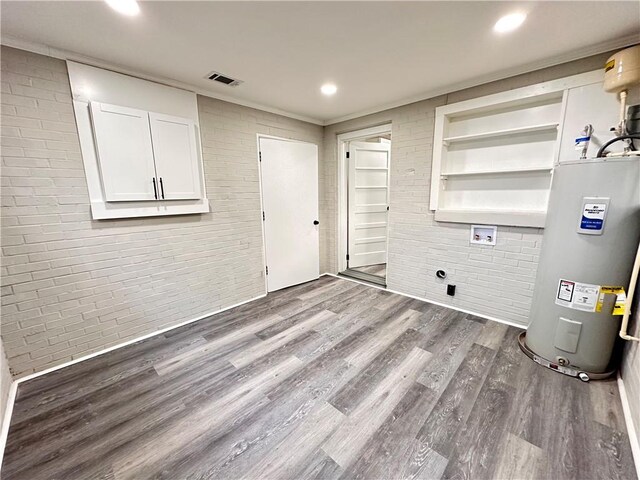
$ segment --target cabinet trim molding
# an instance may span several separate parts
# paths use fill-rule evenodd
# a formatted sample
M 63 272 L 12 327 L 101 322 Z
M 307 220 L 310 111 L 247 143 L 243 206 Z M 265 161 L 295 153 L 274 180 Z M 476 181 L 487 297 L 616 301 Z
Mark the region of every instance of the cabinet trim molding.
M 67 61 L 73 98 L 73 104 L 90 201 L 91 214 L 94 220 L 208 213 L 211 209 L 207 197 L 198 117 L 197 100 L 195 93 L 94 67 Z M 189 152 L 195 153 L 197 169 L 192 172 L 193 182 L 188 181 L 189 175 L 185 175 L 186 181 L 181 184 L 175 198 L 161 199 L 160 173 L 149 177 L 150 198 L 130 201 L 123 197 L 117 198 L 106 195 L 90 108 L 92 103 L 116 106 L 126 112 L 126 108 L 145 112 L 150 137 L 153 133 L 149 116 L 154 117 L 156 111 L 159 117 L 169 119 L 179 119 L 189 132 L 190 142 Z M 165 193 L 175 185 L 167 176 L 163 183 Z M 157 200 L 153 190 L 152 178 L 156 178 Z
M 92 218 L 96 220 L 193 214 L 206 213 L 210 211 L 208 199 L 206 199 L 203 169 L 198 126 L 194 124 L 194 131 L 196 151 L 200 168 L 199 172 L 202 195 L 202 199 L 168 200 L 156 199 L 135 201 L 107 201 L 101 174 L 90 116 L 90 106 L 88 102 L 73 100 L 74 108 L 77 124 L 82 156 L 89 193 Z
M 570 89 L 602 82 L 602 72 L 597 70 L 442 106 L 436 109 L 430 192 L 430 210 L 435 211 L 435 221 L 465 223 L 483 223 L 540 228 L 544 226 L 546 208 L 541 199 L 542 193 L 527 197 L 512 210 L 495 206 L 497 196 L 492 192 L 500 192 L 506 179 L 535 179 L 535 190 L 543 193 L 542 182 L 550 186 L 552 169 L 558 160 L 568 93 Z M 487 190 L 486 205 L 480 197 L 474 208 L 465 208 L 469 202 L 468 191 Z M 512 154 L 503 165 L 487 156 L 491 148 Z M 538 158 L 523 152 L 529 142 L 534 149 L 543 144 L 545 149 Z M 520 116 L 514 124 L 506 123 L 505 118 L 521 110 L 526 113 Z M 478 123 L 483 118 L 495 118 L 496 125 Z M 455 181 L 456 188 L 449 192 L 447 183 Z M 549 174 L 548 181 L 540 175 Z M 487 163 L 475 165 L 481 160 Z M 554 105 L 553 110 L 546 109 Z

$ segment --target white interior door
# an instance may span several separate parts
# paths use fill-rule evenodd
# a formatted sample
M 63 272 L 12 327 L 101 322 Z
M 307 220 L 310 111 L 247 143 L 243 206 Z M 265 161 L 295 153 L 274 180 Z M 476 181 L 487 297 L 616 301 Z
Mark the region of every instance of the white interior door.
M 148 112 L 140 110 L 101 103 L 91 102 L 91 115 L 105 194 L 105 200 L 110 201 L 127 201 L 156 200 L 156 192 L 153 187 L 156 175 L 148 116 Z
M 259 138 L 260 147 L 266 259 L 266 264 L 268 269 L 267 282 L 269 292 L 319 278 L 319 239 L 318 210 L 318 161 L 317 146 L 313 144 L 265 138 Z
M 356 142 L 349 142 L 348 209 L 349 213 L 348 244 L 348 267 L 356 267 L 387 263 L 387 243 L 389 188 L 390 143 Z
M 202 198 L 201 175 L 197 150 L 195 124 L 189 119 L 154 113 L 149 112 L 149 119 L 152 136 L 152 141 L 159 187 L 159 198 L 168 200 L 195 199 Z

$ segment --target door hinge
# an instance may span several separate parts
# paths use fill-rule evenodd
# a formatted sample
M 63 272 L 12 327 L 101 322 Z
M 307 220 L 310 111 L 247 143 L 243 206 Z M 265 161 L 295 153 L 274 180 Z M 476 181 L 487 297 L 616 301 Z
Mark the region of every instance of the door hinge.
M 261 152 L 259 152 L 259 160 L 261 163 L 262 159 Z
M 263 221 L 264 221 L 266 220 L 265 213 L 263 210 L 262 215 Z
M 267 276 L 269 271 L 268 270 L 268 266 L 265 267 L 266 273 Z
M 347 150 L 346 154 L 346 158 L 349 159 L 350 158 L 350 154 Z
M 346 259 L 348 262 L 349 258 L 349 254 L 346 255 Z

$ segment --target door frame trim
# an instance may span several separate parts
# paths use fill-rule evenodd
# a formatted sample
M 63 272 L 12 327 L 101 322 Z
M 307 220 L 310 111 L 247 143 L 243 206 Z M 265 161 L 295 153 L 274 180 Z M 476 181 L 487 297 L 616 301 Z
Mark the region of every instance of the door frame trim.
M 260 139 L 268 139 L 277 140 L 294 143 L 303 143 L 317 146 L 318 152 L 318 169 L 320 169 L 320 146 L 315 143 L 307 141 L 281 137 L 267 134 L 257 133 L 256 136 L 256 159 L 258 166 L 258 172 L 260 204 L 259 220 L 261 225 L 262 239 L 262 273 L 264 280 L 264 290 L 265 294 L 269 294 L 268 287 L 268 279 L 266 273 L 266 244 L 265 223 L 263 219 L 264 206 L 263 191 L 262 168 L 260 154 Z M 318 192 L 320 192 L 320 185 L 318 185 Z M 320 205 L 320 200 L 318 197 L 318 205 Z M 318 180 L 319 178 L 320 171 L 318 171 Z
M 338 272 L 344 272 L 347 268 L 346 256 L 348 249 L 348 206 L 347 202 L 348 194 L 347 182 L 348 176 L 348 164 L 346 160 L 347 142 L 365 139 L 372 136 L 392 133 L 392 121 L 381 125 L 344 133 L 337 135 L 338 177 L 338 186 L 337 190 L 338 196 L 337 221 L 338 229 L 338 233 L 336 237 L 338 260 L 337 262 Z M 387 249 L 388 247 L 388 227 L 387 229 Z M 391 170 L 389 170 L 389 181 L 390 183 Z M 389 196 L 391 193 L 391 188 L 389 188 Z M 393 146 L 393 137 L 391 140 Z

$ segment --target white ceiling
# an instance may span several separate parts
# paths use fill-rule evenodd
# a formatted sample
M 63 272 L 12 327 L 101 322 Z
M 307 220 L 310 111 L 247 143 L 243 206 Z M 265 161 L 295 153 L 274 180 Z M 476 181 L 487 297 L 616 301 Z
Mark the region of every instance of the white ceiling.
M 125 18 L 100 1 L 50 2 L 4 1 L 0 5 L 3 43 L 16 45 L 23 41 L 55 48 L 62 57 L 72 52 L 151 77 L 177 81 L 201 92 L 325 124 L 350 117 L 576 58 L 640 41 L 640 2 L 498 2 L 141 2 L 141 15 Z M 500 16 L 515 11 L 526 11 L 529 17 L 518 31 L 498 37 L 491 29 Z M 245 81 L 241 86 L 233 88 L 213 83 L 203 78 L 212 69 Z M 328 80 L 337 83 L 338 94 L 325 98 L 318 89 Z

